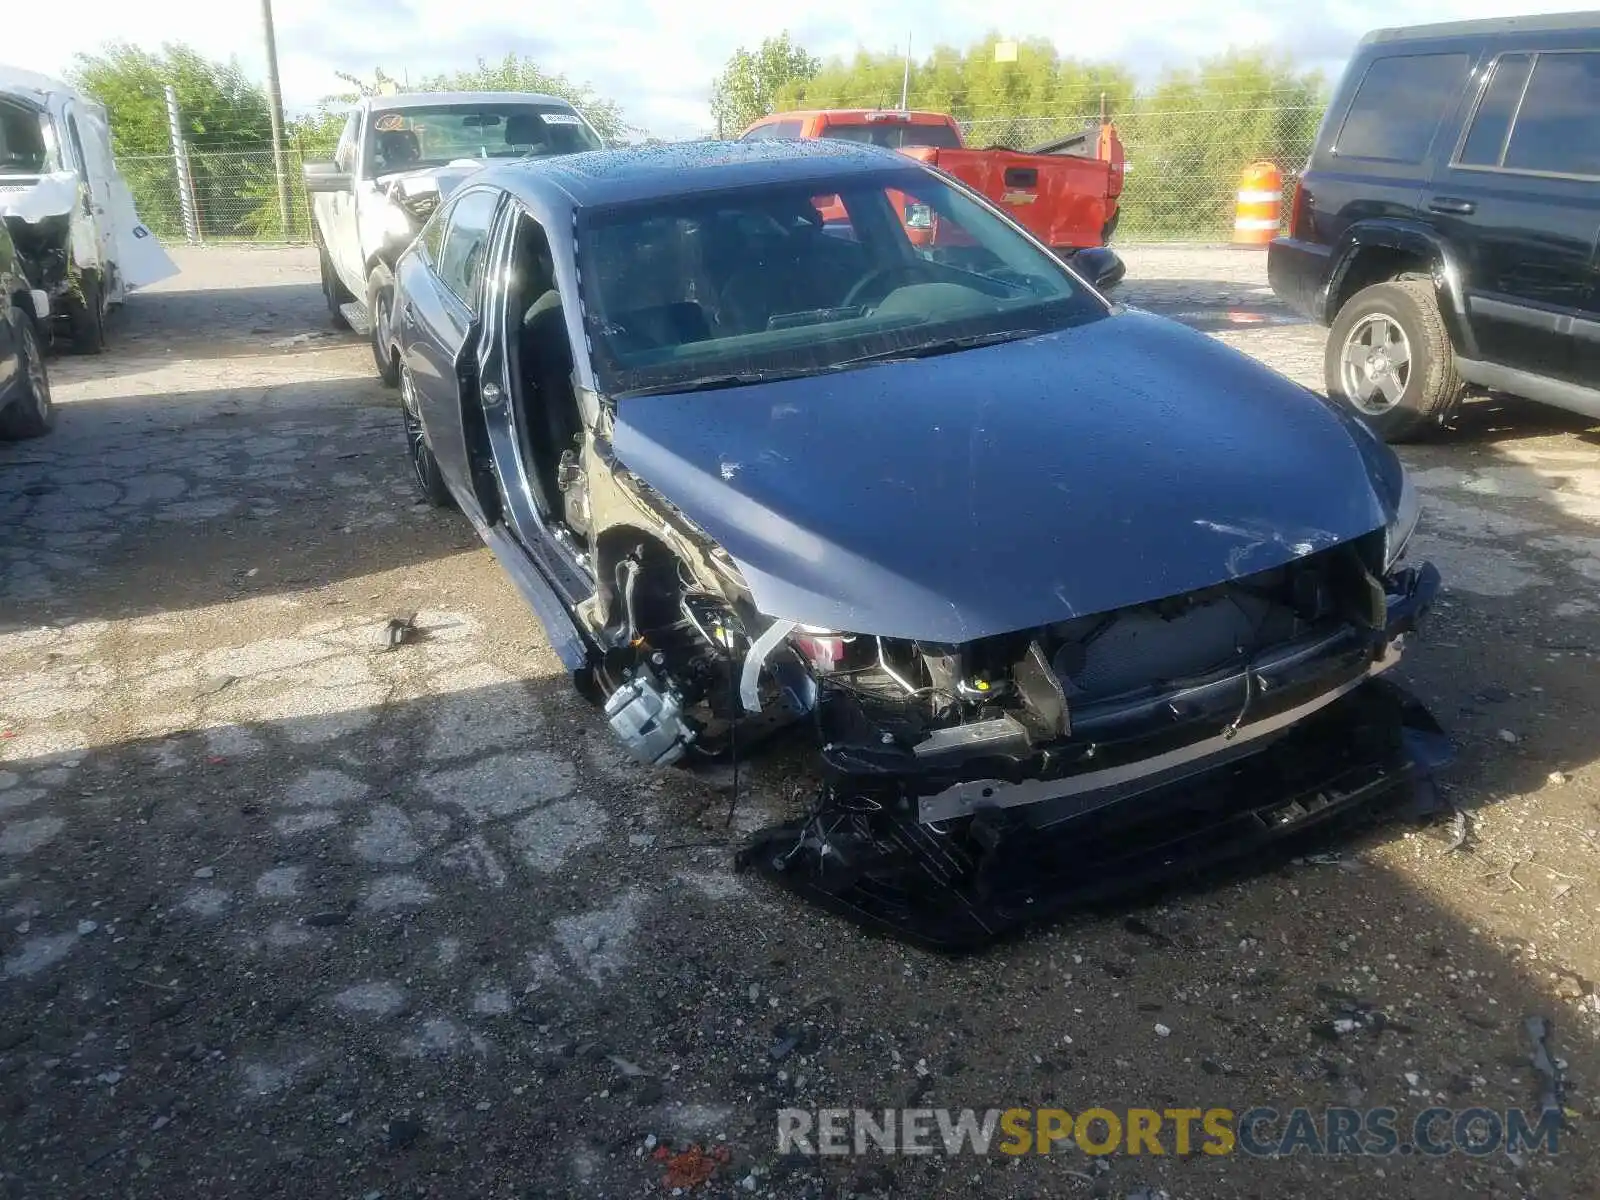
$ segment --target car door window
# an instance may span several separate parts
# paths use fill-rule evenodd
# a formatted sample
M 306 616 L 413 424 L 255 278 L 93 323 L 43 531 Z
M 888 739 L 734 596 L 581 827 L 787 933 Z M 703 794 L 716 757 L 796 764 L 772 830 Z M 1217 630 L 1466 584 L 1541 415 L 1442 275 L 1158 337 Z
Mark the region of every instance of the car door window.
M 1426 156 L 1444 114 L 1466 82 L 1469 62 L 1466 54 L 1396 55 L 1373 60 L 1357 91 L 1332 149 L 1339 157 L 1375 159 L 1405 164 L 1420 164 Z
M 342 131 L 334 153 L 334 162 L 341 172 L 349 172 L 353 170 L 355 163 L 356 140 L 358 128 L 358 114 L 352 113 L 347 119 Z
M 436 260 L 438 277 L 458 298 L 475 310 L 478 286 L 488 248 L 490 227 L 498 204 L 499 192 L 481 189 L 464 194 L 455 201 L 444 232 L 443 245 Z
M 418 236 L 418 242 L 422 248 L 425 258 L 429 265 L 437 270 L 440 261 L 445 229 L 450 219 L 452 210 L 447 206 L 439 210 L 426 224 Z
M 1538 54 L 1501 161 L 1506 170 L 1600 178 L 1600 51 L 1544 53 Z

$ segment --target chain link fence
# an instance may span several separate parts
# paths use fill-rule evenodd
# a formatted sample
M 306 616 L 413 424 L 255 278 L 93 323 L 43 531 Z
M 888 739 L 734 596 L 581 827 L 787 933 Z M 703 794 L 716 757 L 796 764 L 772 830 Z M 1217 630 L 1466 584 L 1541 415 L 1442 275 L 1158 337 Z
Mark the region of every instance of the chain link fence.
M 1323 110 L 1315 105 L 1146 110 L 1137 106 L 1115 118 L 1128 163 L 1117 241 L 1226 241 L 1231 237 L 1236 194 L 1243 169 L 1257 160 L 1273 161 L 1285 172 L 1284 215 L 1289 214 L 1294 176 L 1310 153 Z M 188 153 L 198 236 L 201 241 L 305 242 L 311 239 L 309 204 L 302 182 L 303 163 L 331 158 L 332 148 L 292 144 L 284 151 L 290 207 L 286 224 L 280 211 L 271 149 L 190 149 Z M 123 158 L 119 161 L 147 226 L 165 241 L 182 242 L 186 236 L 176 167 L 171 155 Z M 961 121 L 967 142 L 974 147 L 1004 146 L 1026 151 L 1094 126 L 1098 113 L 1083 112 L 1072 115 L 981 117 Z
M 1285 173 L 1282 212 L 1286 221 L 1292 201 L 1293 178 L 1309 157 L 1324 110 L 1320 105 L 1134 111 L 1113 118 L 1128 162 L 1117 235 L 1118 241 L 1228 241 L 1232 235 L 1236 195 L 1244 168 L 1257 161 L 1272 161 Z M 965 138 L 974 147 L 1004 146 L 1023 151 L 1069 136 L 1097 123 L 1097 113 L 1069 117 L 976 118 L 962 122 Z
M 284 164 L 288 195 L 288 218 L 285 222 L 277 190 L 274 157 L 271 149 L 189 149 L 187 154 L 197 239 L 202 242 L 242 241 L 267 243 L 304 242 L 311 240 L 310 204 L 302 182 L 304 163 L 331 158 L 332 148 L 311 148 L 293 144 L 285 147 Z M 159 156 L 119 156 L 118 164 L 131 189 L 143 223 L 165 242 L 180 243 L 187 238 L 178 170 L 172 154 Z

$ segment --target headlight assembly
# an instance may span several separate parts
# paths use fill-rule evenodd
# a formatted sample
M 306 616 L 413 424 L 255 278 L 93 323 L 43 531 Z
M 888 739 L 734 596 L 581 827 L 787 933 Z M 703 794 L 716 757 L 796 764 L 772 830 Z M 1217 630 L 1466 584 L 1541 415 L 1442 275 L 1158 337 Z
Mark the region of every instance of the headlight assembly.
M 1420 498 L 1408 472 L 1402 472 L 1402 486 L 1395 513 L 1385 530 L 1385 569 L 1392 569 L 1403 556 L 1420 518 Z

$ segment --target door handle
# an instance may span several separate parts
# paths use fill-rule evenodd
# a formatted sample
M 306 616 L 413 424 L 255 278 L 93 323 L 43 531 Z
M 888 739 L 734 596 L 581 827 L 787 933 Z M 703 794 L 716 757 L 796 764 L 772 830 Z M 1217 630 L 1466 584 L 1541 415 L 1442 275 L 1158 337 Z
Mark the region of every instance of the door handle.
M 1472 201 L 1453 197 L 1441 196 L 1430 200 L 1427 205 L 1428 210 L 1436 213 L 1456 215 L 1469 215 L 1475 212 L 1476 204 Z

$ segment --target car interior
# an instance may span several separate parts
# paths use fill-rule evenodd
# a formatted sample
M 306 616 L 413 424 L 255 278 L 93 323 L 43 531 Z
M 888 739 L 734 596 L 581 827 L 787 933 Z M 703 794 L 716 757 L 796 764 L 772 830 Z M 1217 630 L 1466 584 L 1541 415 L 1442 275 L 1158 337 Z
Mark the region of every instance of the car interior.
M 581 450 L 583 423 L 573 382 L 573 363 L 563 300 L 556 281 L 553 258 L 547 235 L 536 222 L 524 215 L 519 217 L 512 244 L 513 268 L 509 280 L 507 320 L 514 323 L 506 341 L 512 358 L 512 377 L 521 390 L 515 398 L 523 443 L 521 450 L 548 514 L 564 518 L 579 533 L 585 523 L 580 512 L 564 513 L 562 499 L 563 459 L 569 476 Z
M 964 327 L 973 320 L 1006 323 L 1017 309 L 1075 295 L 1070 279 L 1048 268 L 1040 254 L 1005 230 L 974 226 L 952 191 L 931 191 L 920 199 L 890 187 L 872 184 L 843 195 L 811 196 L 791 189 L 691 198 L 648 214 L 625 210 L 602 215 L 579 233 L 579 251 L 585 283 L 585 309 L 598 366 L 618 390 L 631 390 L 635 383 L 614 383 L 618 376 L 665 371 L 683 378 L 764 368 L 817 369 L 885 347 L 859 344 L 893 334 L 897 338 L 988 332 Z

